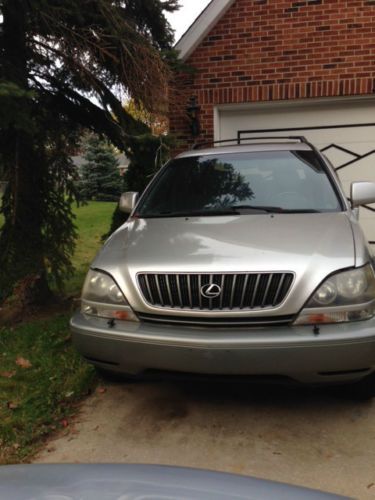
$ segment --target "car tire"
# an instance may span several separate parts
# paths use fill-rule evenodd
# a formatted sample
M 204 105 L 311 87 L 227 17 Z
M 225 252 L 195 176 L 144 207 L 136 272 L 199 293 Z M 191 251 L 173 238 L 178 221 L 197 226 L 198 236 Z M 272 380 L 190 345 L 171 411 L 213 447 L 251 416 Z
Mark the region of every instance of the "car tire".
M 350 398 L 355 400 L 364 401 L 372 399 L 375 395 L 375 374 L 370 374 L 372 375 L 366 377 L 358 382 L 351 384 L 347 387 L 347 392 Z
M 135 383 L 140 380 L 139 376 L 114 371 L 100 367 L 96 366 L 95 369 L 98 375 L 103 379 L 109 381 L 116 382 Z

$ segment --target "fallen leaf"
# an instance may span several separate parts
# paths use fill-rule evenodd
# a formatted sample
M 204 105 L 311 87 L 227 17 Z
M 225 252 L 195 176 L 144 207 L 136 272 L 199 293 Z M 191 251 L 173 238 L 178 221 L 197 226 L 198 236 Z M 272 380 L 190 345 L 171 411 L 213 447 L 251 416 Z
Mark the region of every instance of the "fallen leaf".
M 97 390 L 98 393 L 101 394 L 106 393 L 107 389 L 103 387 L 99 387 Z
M 22 357 L 18 357 L 16 360 L 16 364 L 20 367 L 24 369 L 28 369 L 32 367 L 32 365 L 30 361 Z
M 14 445 L 13 443 L 13 448 L 16 450 L 20 448 L 20 444 L 16 443 Z
M 50 453 L 54 452 L 55 450 L 56 452 L 56 448 L 54 447 L 49 447 L 51 448 L 47 448 L 47 452 Z
M 16 375 L 16 371 L 7 371 L 3 372 L 0 372 L 0 376 L 5 378 L 9 378 L 9 379 Z
M 18 408 L 19 406 L 20 405 L 14 402 L 8 402 L 7 405 L 9 409 L 14 410 Z
M 65 428 L 69 426 L 69 423 L 67 419 L 63 419 L 61 422 L 61 425 Z
M 370 483 L 367 487 L 367 489 L 369 489 L 373 487 L 374 485 L 375 487 L 375 483 Z

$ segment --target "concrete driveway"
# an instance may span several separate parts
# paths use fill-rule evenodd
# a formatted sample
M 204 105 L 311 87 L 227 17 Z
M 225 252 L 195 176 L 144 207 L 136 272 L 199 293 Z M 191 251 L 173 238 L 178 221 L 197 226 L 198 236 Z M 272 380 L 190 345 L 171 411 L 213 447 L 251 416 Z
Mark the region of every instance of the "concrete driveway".
M 58 462 L 83 463 L 98 462 L 170 464 L 232 472 L 291 483 L 364 499 L 375 499 L 375 403 L 360 403 L 346 400 L 334 391 L 284 388 L 264 386 L 237 386 L 194 383 L 143 383 L 130 385 L 111 383 L 98 390 L 82 404 L 79 416 L 72 421 L 63 433 L 47 445 L 35 462 L 54 463 Z

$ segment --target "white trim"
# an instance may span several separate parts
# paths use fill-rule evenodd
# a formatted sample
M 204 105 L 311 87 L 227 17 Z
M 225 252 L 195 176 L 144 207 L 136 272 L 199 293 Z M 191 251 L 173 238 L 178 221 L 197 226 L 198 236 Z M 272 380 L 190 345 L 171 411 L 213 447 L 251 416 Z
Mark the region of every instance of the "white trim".
M 219 119 L 220 111 L 230 111 L 259 109 L 276 108 L 288 107 L 290 108 L 304 106 L 313 106 L 321 104 L 329 104 L 351 103 L 367 101 L 375 101 L 375 95 L 353 95 L 351 96 L 321 97 L 316 98 L 296 99 L 254 102 L 221 104 L 214 106 L 214 119 Z
M 216 141 L 220 140 L 221 134 L 221 125 L 220 108 L 219 106 L 215 106 L 214 109 L 214 141 Z
M 181 60 L 186 60 L 198 46 L 206 36 L 213 28 L 234 2 L 236 0 L 212 0 L 211 2 L 190 27 L 176 44 L 175 49 L 179 51 Z

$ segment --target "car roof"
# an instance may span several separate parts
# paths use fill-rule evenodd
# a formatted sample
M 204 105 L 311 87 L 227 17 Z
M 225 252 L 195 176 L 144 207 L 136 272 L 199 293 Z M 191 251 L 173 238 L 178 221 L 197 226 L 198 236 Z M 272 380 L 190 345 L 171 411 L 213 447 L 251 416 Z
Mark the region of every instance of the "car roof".
M 178 155 L 177 158 L 181 158 L 211 155 L 216 155 L 232 153 L 248 153 L 259 152 L 282 151 L 311 151 L 312 147 L 308 143 L 294 142 L 259 142 L 259 143 L 225 146 L 220 146 L 186 151 Z

